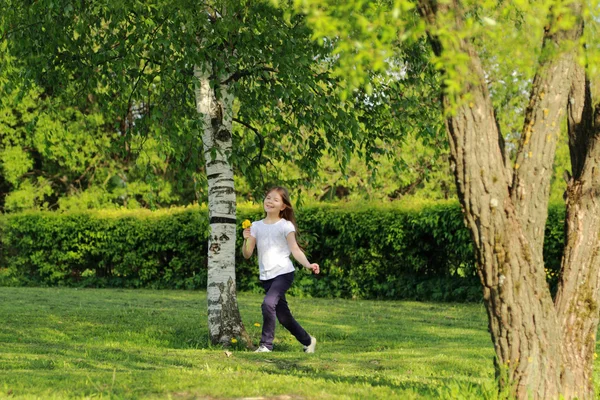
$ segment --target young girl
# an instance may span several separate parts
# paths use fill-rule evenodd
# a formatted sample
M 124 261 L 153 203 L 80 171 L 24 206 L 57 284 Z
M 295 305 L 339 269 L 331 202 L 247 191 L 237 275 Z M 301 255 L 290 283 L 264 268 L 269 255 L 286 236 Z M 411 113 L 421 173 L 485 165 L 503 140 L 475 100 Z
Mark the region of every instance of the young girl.
M 256 244 L 257 248 L 260 274 L 259 277 L 266 293 L 262 306 L 263 320 L 262 336 L 259 347 L 255 352 L 272 352 L 276 319 L 303 344 L 305 353 L 315 353 L 316 339 L 308 334 L 293 317 L 289 309 L 285 294 L 292 284 L 294 279 L 294 267 L 289 257 L 291 253 L 299 263 L 316 274 L 320 273 L 319 265 L 315 263 L 310 263 L 296 241 L 296 223 L 294 213 L 287 189 L 280 187 L 274 187 L 268 191 L 264 201 L 264 210 L 267 216 L 262 220 L 253 222 L 251 226 L 243 231 L 244 242 L 243 249 L 243 254 L 246 259 L 251 258 Z

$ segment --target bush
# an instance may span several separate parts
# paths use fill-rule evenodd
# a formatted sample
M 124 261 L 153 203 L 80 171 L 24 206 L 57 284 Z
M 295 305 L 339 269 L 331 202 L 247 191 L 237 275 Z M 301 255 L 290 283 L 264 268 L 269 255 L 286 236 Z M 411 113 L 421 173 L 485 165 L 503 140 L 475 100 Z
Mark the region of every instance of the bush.
M 311 294 L 318 296 L 365 298 L 422 298 L 423 296 L 412 290 L 413 284 L 429 281 L 440 283 L 440 279 L 474 281 L 475 269 L 473 250 L 459 208 L 454 203 L 440 203 L 424 207 L 410 208 L 338 208 L 324 206 L 305 209 L 300 217 L 300 230 L 311 233 L 308 248 L 313 259 L 322 260 L 323 268 L 320 285 L 314 285 Z M 429 292 L 433 294 L 435 285 L 431 283 Z
M 322 273 L 315 277 L 307 271 L 299 271 L 290 294 L 300 296 L 457 301 L 476 301 L 482 298 L 471 241 L 458 205 L 449 201 L 432 204 L 394 206 L 368 205 L 317 205 L 304 207 L 298 214 L 300 237 L 309 259 L 320 264 Z M 196 206 L 151 212 L 147 210 L 133 211 L 103 211 L 56 213 L 38 212 L 5 215 L 1 220 L 2 242 L 0 285 L 57 285 L 91 287 L 126 287 L 202 289 L 206 287 L 207 271 L 206 253 L 209 228 L 207 210 Z M 560 266 L 563 236 L 564 206 L 552 206 L 549 213 L 544 250 L 549 280 L 552 285 Z M 246 261 L 239 252 L 236 260 L 238 289 L 244 291 L 262 291 L 257 276 L 256 257 Z M 239 206 L 237 248 L 242 246 L 241 221 L 245 219 L 257 220 L 263 217 L 259 207 Z
M 145 211 L 102 211 L 65 213 L 35 212 L 7 215 L 2 219 L 2 254 L 3 264 L 9 272 L 0 273 L 4 278 L 0 283 L 17 283 L 21 285 L 55 285 L 103 287 L 198 288 L 206 286 L 206 257 L 200 249 L 207 249 L 207 220 L 196 207 L 177 210 L 155 212 Z

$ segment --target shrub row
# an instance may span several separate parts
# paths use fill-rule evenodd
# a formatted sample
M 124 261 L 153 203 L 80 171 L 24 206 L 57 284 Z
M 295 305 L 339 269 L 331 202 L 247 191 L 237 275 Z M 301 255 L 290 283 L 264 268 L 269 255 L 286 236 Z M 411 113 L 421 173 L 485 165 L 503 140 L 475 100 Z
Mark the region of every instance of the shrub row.
M 314 276 L 305 271 L 299 271 L 291 294 L 302 296 L 459 301 L 476 301 L 482 297 L 476 272 L 473 249 L 457 203 L 438 203 L 411 207 L 340 206 L 326 205 L 305 207 L 298 213 L 300 237 L 310 259 L 321 264 L 322 274 Z M 89 287 L 168 288 L 199 289 L 206 287 L 207 271 L 206 249 L 209 228 L 206 209 L 198 206 L 160 211 L 102 211 L 59 213 L 38 212 L 5 215 L 1 220 L 0 285 L 55 285 Z M 553 280 L 560 265 L 564 211 L 562 206 L 552 206 L 549 214 L 545 248 L 549 280 Z M 246 261 L 237 254 L 237 278 L 239 291 L 260 291 L 255 257 Z M 239 227 L 244 219 L 258 220 L 263 216 L 258 208 L 239 207 L 238 212 Z M 240 228 L 236 240 L 239 249 L 243 241 Z
M 206 256 L 200 249 L 201 243 L 206 243 L 207 221 L 204 215 L 196 208 L 173 211 L 152 213 L 148 211 L 131 212 L 127 211 L 55 213 L 41 212 L 5 215 L 1 224 L 2 246 L 2 265 L 5 269 L 0 274 L 0 283 L 19 285 L 52 285 L 108 287 L 196 288 L 206 284 Z

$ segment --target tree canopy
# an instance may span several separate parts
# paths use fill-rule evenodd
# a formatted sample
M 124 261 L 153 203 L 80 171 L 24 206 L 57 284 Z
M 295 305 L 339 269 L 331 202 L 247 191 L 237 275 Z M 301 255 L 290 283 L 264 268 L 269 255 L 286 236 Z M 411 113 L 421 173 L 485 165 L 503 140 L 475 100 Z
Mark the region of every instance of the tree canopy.
M 232 49 L 227 68 L 236 95 L 233 163 L 248 199 L 275 181 L 306 190 L 317 180 L 317 161 L 322 157 L 342 174 L 336 186 L 355 191 L 354 197 L 369 197 L 369 191 L 379 192 L 376 175 L 401 177 L 403 183 L 376 196 L 393 198 L 412 190 L 427 178 L 429 169 L 444 171 L 437 161 L 446 145 L 439 143 L 440 115 L 432 105 L 436 100 L 439 80 L 426 56 L 426 43 L 421 40 L 396 49 L 386 64 L 387 70 L 364 67 L 372 82 L 361 90 L 346 91 L 350 77 L 331 73 L 334 65 L 343 59 L 337 49 L 335 36 L 316 43 L 303 15 L 293 14 L 291 7 L 275 8 L 268 3 L 232 2 L 234 18 L 211 23 L 202 6 L 192 2 L 136 2 L 126 6 L 112 1 L 92 4 L 53 0 L 14 4 L 6 0 L 7 12 L 3 17 L 3 39 L 24 90 L 33 90 L 55 114 L 65 113 L 63 118 L 52 118 L 75 147 L 87 150 L 86 170 L 54 176 L 60 172 L 47 170 L 48 163 L 43 163 L 37 174 L 21 164 L 21 195 L 31 200 L 9 204 L 8 210 L 36 207 L 105 207 L 110 205 L 156 207 L 206 200 L 205 181 L 193 96 L 192 65 L 206 59 L 222 60 L 224 47 Z M 404 159 L 396 151 L 406 137 L 414 137 L 419 132 L 430 132 L 422 142 L 430 155 L 410 154 Z M 357 169 L 367 171 L 373 178 L 356 186 L 350 179 L 357 171 L 346 171 L 350 161 L 360 159 L 367 161 Z M 71 119 L 75 112 L 84 119 L 93 114 L 97 128 L 80 123 L 66 126 L 63 122 Z M 316 197 L 323 197 L 332 179 L 327 175 Z M 23 160 L 33 158 L 32 147 L 22 143 Z M 36 119 L 28 129 L 42 131 Z M 86 145 L 85 137 L 94 141 L 96 147 Z M 3 87 L 7 93 L 18 93 L 12 87 Z M 92 140 L 88 130 L 97 129 Z M 6 192 L 17 191 L 13 185 Z

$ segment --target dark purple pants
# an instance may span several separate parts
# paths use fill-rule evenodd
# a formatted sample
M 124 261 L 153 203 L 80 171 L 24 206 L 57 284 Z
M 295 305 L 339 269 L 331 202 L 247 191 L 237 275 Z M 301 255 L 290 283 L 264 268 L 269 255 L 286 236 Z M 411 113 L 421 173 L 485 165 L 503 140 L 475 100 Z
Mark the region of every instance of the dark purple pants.
M 276 324 L 277 319 L 302 345 L 309 345 L 311 341 L 310 336 L 293 317 L 287 303 L 285 294 L 292 284 L 294 279 L 294 272 L 280 275 L 272 279 L 261 282 L 266 293 L 262 306 L 263 320 L 262 335 L 260 344 L 272 350 Z

